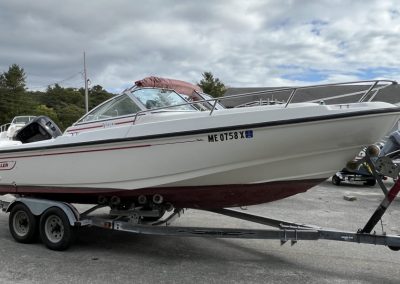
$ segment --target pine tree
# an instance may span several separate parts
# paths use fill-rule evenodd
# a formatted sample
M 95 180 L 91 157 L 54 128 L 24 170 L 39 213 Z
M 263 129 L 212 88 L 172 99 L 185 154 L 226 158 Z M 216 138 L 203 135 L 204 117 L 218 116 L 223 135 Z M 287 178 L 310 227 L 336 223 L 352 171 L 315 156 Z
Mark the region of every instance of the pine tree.
M 14 92 L 18 92 L 23 91 L 26 89 L 26 75 L 23 68 L 16 64 L 14 64 L 9 67 L 8 71 L 0 75 L 0 87 L 11 90 Z
M 226 89 L 225 85 L 221 82 L 219 78 L 214 78 L 213 74 L 210 72 L 205 72 L 202 74 L 203 78 L 197 85 L 202 88 L 204 92 L 214 97 L 219 97 L 223 96 L 226 91 Z

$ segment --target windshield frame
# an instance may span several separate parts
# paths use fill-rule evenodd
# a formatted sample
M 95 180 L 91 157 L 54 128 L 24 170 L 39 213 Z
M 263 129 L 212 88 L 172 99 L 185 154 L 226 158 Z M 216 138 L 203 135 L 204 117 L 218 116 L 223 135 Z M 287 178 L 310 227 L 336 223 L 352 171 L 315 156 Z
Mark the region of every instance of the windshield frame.
M 132 117 L 136 117 L 140 113 L 139 115 L 143 115 L 146 113 L 165 111 L 168 112 L 177 112 L 198 111 L 189 103 L 178 93 L 175 90 L 163 88 L 142 87 L 140 88 L 130 88 L 124 91 L 120 94 L 113 97 L 103 102 L 85 114 L 74 123 L 73 122 L 72 126 L 88 124 L 93 123 L 99 123 L 112 120 L 127 118 Z M 173 92 L 179 96 L 184 102 L 188 103 L 193 110 L 185 110 L 173 109 L 173 106 L 165 107 L 166 108 L 161 110 L 159 109 L 147 109 L 145 105 L 137 98 L 133 94 L 133 92 L 137 91 L 143 89 L 150 89 L 167 90 Z M 95 120 L 84 121 L 85 118 L 88 117 L 108 103 L 113 100 L 117 100 L 124 95 L 126 95 L 138 106 L 140 110 L 135 113 L 125 115 Z

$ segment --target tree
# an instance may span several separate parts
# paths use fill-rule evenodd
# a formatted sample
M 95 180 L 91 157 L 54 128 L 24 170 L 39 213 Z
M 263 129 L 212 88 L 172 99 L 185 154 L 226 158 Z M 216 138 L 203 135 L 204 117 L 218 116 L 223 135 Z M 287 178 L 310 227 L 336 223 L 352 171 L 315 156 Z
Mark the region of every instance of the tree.
M 23 68 L 16 64 L 14 64 L 9 67 L 8 71 L 0 75 L 0 86 L 4 88 L 9 89 L 16 92 L 23 91 L 25 90 L 26 82 L 26 75 Z
M 55 123 L 59 123 L 59 120 L 57 114 L 53 109 L 46 106 L 46 105 L 41 104 L 36 106 L 32 113 L 35 115 L 39 116 L 40 115 L 44 115 L 50 117 Z
M 84 88 L 65 88 L 57 84 L 49 85 L 46 91 L 27 91 L 25 85 L 26 76 L 23 68 L 16 64 L 13 64 L 8 71 L 0 74 L 0 124 L 9 123 L 14 116 L 21 115 L 45 115 L 50 117 L 62 130 L 69 126 L 78 119 L 85 113 L 84 104 Z M 102 86 L 96 85 L 90 90 L 89 101 L 91 108 L 112 97 L 114 94 L 107 92 Z
M 225 85 L 221 82 L 219 78 L 214 78 L 213 74 L 210 72 L 205 72 L 202 74 L 203 78 L 197 85 L 202 88 L 204 92 L 214 97 L 219 97 L 223 96 L 226 91 L 226 89 Z
M 110 99 L 114 94 L 107 92 L 103 87 L 99 85 L 96 85 L 89 89 L 89 110 L 92 109 L 98 105 L 106 100 Z M 82 88 L 82 92 L 84 93 L 84 91 Z
M 69 104 L 64 107 L 58 110 L 59 124 L 60 129 L 64 130 L 68 127 L 72 125 L 72 123 L 76 122 L 78 119 L 84 115 L 85 111 L 84 109 L 78 106 L 71 104 Z

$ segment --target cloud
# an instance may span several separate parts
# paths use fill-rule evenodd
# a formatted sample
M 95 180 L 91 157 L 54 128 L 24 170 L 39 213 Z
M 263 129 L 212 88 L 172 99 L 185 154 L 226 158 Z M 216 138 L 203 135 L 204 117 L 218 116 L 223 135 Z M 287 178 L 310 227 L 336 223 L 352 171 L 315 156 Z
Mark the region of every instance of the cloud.
M 229 86 L 241 87 L 248 86 L 300 85 L 344 79 L 372 79 L 383 76 L 394 80 L 400 72 L 399 34 L 400 30 L 400 10 L 386 1 L 264 1 L 258 0 L 240 1 L 183 1 L 173 0 L 140 2 L 127 0 L 105 1 L 52 1 L 48 0 L 28 1 L 0 1 L 0 71 L 6 71 L 9 65 L 16 63 L 25 69 L 28 79 L 28 88 L 35 89 L 73 77 L 62 84 L 77 87 L 83 86 L 82 72 L 83 50 L 87 55 L 88 71 L 92 84 L 99 84 L 111 91 L 119 91 L 130 85 L 136 80 L 149 75 L 157 75 L 189 81 L 194 83 L 200 81 L 202 72 L 210 71 Z

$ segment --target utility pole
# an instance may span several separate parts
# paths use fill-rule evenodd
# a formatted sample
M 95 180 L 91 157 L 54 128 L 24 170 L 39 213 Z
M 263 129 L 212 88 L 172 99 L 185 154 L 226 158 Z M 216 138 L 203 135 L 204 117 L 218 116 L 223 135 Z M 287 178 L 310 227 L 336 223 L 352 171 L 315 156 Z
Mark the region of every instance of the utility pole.
M 84 53 L 84 72 L 85 88 L 85 110 L 87 114 L 88 112 L 88 81 L 87 77 L 86 62 L 85 51 Z

